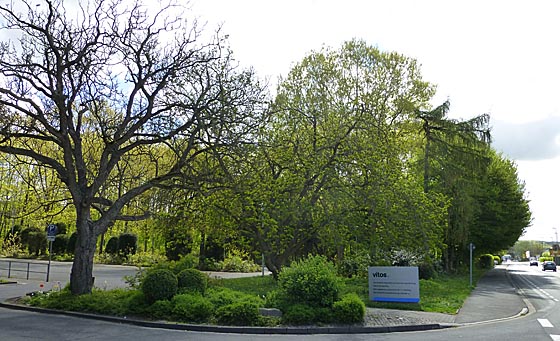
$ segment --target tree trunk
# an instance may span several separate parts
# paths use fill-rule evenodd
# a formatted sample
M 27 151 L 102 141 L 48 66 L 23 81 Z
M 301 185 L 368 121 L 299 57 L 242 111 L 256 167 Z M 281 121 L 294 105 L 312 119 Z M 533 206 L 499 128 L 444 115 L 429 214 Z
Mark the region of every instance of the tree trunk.
M 93 261 L 95 252 L 97 236 L 93 225 L 89 219 L 79 217 L 77 220 L 77 238 L 73 264 L 70 277 L 70 289 L 73 294 L 78 295 L 91 293 L 94 284 L 93 271 Z

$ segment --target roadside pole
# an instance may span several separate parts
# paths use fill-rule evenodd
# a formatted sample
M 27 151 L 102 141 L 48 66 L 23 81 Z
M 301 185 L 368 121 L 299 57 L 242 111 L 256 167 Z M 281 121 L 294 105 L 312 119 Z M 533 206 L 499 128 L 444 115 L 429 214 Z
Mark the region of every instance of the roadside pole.
M 54 224 L 49 224 L 47 227 L 47 239 L 49 243 L 49 258 L 48 265 L 47 269 L 46 282 L 49 282 L 50 274 L 51 263 L 52 251 L 52 244 L 56 237 L 56 232 L 57 226 Z
M 472 287 L 473 279 L 473 251 L 475 248 L 474 244 L 471 242 L 469 245 L 470 263 L 470 272 L 469 283 L 470 287 Z

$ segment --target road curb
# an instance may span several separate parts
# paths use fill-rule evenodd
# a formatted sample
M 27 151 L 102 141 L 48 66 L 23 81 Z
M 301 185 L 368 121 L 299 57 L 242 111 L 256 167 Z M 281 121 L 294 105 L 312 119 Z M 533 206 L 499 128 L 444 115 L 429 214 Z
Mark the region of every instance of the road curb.
M 337 326 L 319 327 L 315 326 L 297 327 L 265 327 L 205 325 L 150 321 L 111 316 L 41 308 L 4 302 L 0 302 L 0 307 L 4 308 L 50 314 L 61 315 L 98 320 L 115 323 L 135 325 L 144 327 L 177 330 L 201 332 L 226 333 L 249 334 L 270 334 L 297 335 L 326 334 L 361 334 L 424 331 L 442 329 L 454 327 L 458 325 L 444 324 L 433 324 L 390 326 L 377 326 L 373 327 L 361 326 Z

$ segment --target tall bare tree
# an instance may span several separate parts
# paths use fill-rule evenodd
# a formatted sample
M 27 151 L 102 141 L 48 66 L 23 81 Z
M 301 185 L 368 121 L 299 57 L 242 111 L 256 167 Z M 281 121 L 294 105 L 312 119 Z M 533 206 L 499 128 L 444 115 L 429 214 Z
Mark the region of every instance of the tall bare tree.
M 139 1 L 105 0 L 79 1 L 74 9 L 62 0 L 27 1 L 22 0 L 0 5 L 2 43 L 0 47 L 0 103 L 4 108 L 0 117 L 0 152 L 32 158 L 41 166 L 53 169 L 67 188 L 70 200 L 76 210 L 77 244 L 70 280 L 71 291 L 75 294 L 90 293 L 93 286 L 93 261 L 97 237 L 107 229 L 113 221 L 139 219 L 144 216 L 124 216 L 120 214 L 124 206 L 136 197 L 155 187 L 173 185 L 174 179 L 181 178 L 196 187 L 200 180 L 189 165 L 208 154 L 225 156 L 224 150 L 237 144 L 251 134 L 264 110 L 264 91 L 250 70 L 237 70 L 219 30 L 208 43 L 201 43 L 201 33 L 196 22 L 184 19 L 184 8 L 174 3 L 145 5 Z M 120 163 L 130 162 L 136 157 L 143 162 L 158 162 L 158 158 L 144 157 L 151 152 L 163 147 L 171 151 L 172 157 L 155 165 L 156 173 L 148 178 L 138 166 L 137 182 L 118 196 L 104 188 L 110 178 L 117 175 Z M 54 146 L 56 153 L 44 154 L 38 146 L 47 144 Z M 92 210 L 100 213 L 92 216 Z

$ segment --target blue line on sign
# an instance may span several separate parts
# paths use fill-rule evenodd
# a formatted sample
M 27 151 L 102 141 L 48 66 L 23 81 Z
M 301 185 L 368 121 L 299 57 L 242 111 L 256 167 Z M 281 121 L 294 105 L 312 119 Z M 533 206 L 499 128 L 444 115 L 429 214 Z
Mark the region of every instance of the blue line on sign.
M 372 300 L 375 301 L 392 302 L 411 303 L 417 303 L 421 300 L 418 298 L 395 298 L 377 297 L 373 297 Z

